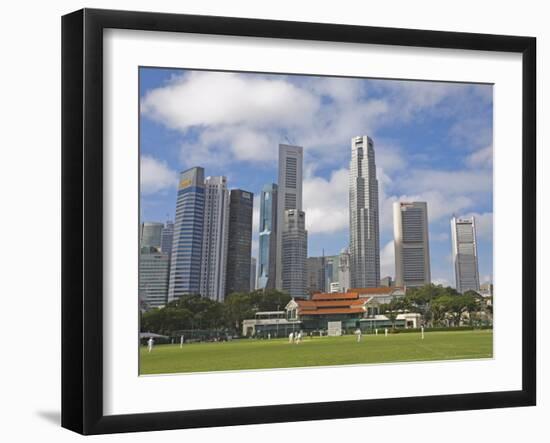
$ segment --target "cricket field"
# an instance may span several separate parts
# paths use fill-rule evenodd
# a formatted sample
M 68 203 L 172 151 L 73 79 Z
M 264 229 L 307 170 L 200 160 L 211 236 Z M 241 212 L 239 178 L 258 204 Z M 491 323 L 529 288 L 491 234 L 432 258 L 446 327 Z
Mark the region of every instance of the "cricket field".
M 256 369 L 324 366 L 423 361 L 492 358 L 493 334 L 491 330 L 477 330 L 473 331 L 425 332 L 425 338 L 421 339 L 420 333 L 411 333 L 367 335 L 363 335 L 359 343 L 355 336 L 350 335 L 338 337 L 305 337 L 300 344 L 289 343 L 287 339 L 258 340 L 254 339 L 241 339 L 225 342 L 184 344 L 158 345 L 149 353 L 146 346 L 140 347 L 140 374 L 158 374 Z

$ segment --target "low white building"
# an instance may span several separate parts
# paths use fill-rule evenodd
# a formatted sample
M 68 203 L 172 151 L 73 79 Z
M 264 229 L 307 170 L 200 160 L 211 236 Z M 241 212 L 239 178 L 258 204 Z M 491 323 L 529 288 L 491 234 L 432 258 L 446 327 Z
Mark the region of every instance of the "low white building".
M 289 331 L 298 331 L 301 327 L 301 322 L 296 319 L 289 320 L 287 317 L 287 311 L 264 311 L 262 312 L 257 312 L 254 319 L 245 319 L 242 323 L 242 335 L 250 337 L 256 336 L 260 334 L 265 335 L 269 335 L 273 337 L 280 336 L 284 336 L 288 335 Z

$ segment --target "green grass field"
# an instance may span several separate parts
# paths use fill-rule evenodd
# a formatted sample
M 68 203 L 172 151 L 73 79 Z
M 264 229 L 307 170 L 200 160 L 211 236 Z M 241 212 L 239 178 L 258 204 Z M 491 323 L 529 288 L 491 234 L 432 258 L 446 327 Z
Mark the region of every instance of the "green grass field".
M 304 338 L 301 344 L 289 344 L 287 339 L 258 340 L 252 339 L 241 339 L 228 342 L 184 344 L 181 349 L 179 344 L 155 346 L 150 354 L 145 346 L 140 348 L 140 374 L 155 374 L 233 370 L 321 366 L 418 361 L 492 358 L 493 335 L 491 330 L 478 331 L 427 332 L 423 341 L 418 333 L 408 333 L 384 335 L 363 335 L 361 342 L 357 344 L 355 336 Z

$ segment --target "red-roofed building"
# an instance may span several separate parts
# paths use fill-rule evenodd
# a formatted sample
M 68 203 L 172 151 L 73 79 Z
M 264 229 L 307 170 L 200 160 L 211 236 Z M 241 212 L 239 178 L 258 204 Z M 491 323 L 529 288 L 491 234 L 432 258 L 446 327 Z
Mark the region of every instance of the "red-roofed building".
M 309 317 L 322 318 L 332 321 L 352 319 L 358 320 L 367 316 L 378 314 L 378 306 L 374 306 L 369 298 L 360 298 L 358 293 L 354 292 L 348 292 L 346 293 L 321 293 L 313 294 L 311 300 L 304 300 L 294 299 L 290 301 L 286 307 L 289 319 L 307 320 Z
M 286 305 L 285 310 L 272 313 L 257 313 L 256 318 L 243 321 L 243 335 L 267 337 L 267 336 L 276 337 L 288 335 L 289 332 L 304 331 L 330 331 L 329 324 L 340 324 L 340 330 L 349 332 L 359 327 L 364 330 L 390 327 L 394 325 L 386 316 L 380 314 L 380 305 L 390 302 L 393 298 L 405 296 L 403 288 L 356 288 L 344 293 L 314 293 L 309 300 L 299 299 L 293 299 Z M 418 327 L 420 314 L 408 313 L 401 313 L 395 322 L 396 327 Z
M 291 321 L 299 321 L 305 330 L 318 329 L 327 329 L 328 322 L 341 322 L 344 329 L 383 327 L 392 326 L 388 318 L 380 314 L 380 304 L 389 303 L 393 298 L 405 296 L 403 288 L 395 288 L 381 287 L 379 288 L 356 288 L 344 293 L 319 293 L 313 294 L 310 300 L 293 299 L 286 305 L 287 318 Z M 396 322 L 397 327 L 410 327 L 410 322 L 403 317 Z

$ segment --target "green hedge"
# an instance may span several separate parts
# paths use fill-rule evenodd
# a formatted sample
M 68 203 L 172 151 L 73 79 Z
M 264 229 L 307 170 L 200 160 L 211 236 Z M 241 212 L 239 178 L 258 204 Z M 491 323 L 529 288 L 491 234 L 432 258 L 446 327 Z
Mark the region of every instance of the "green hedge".
M 492 326 L 481 326 L 477 327 L 469 326 L 461 326 L 459 327 L 442 327 L 424 328 L 424 332 L 436 332 L 445 331 L 449 332 L 454 331 L 462 331 L 485 330 L 492 330 Z M 418 333 L 422 332 L 420 328 L 398 328 L 394 329 L 390 329 L 388 333 Z

